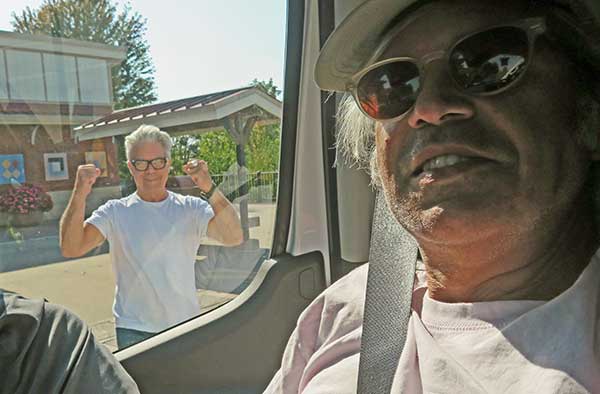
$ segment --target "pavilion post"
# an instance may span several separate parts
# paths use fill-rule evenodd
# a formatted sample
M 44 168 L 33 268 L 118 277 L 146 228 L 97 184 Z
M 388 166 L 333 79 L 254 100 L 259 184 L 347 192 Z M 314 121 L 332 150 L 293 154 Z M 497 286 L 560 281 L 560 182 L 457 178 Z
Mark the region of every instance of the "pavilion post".
M 242 226 L 244 242 L 249 239 L 249 224 L 248 201 L 249 186 L 248 183 L 248 172 L 246 166 L 246 158 L 244 148 L 248 141 L 253 128 L 257 120 L 256 116 L 244 117 L 237 113 L 224 119 L 224 126 L 226 130 L 232 137 L 236 144 L 236 158 L 238 166 L 238 182 L 241 186 L 239 190 L 240 192 L 240 219 Z

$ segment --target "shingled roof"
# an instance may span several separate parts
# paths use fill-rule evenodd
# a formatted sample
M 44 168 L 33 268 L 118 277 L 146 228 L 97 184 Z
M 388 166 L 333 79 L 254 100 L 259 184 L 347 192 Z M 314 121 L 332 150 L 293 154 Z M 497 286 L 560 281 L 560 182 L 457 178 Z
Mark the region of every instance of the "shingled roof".
M 74 128 L 77 137 L 81 140 L 117 135 L 128 134 L 141 124 L 153 124 L 167 131 L 171 128 L 180 128 L 186 125 L 214 124 L 218 120 L 247 108 L 256 107 L 261 109 L 272 118 L 280 118 L 282 102 L 255 87 L 239 88 L 154 104 L 119 110 L 95 120 Z
M 253 89 L 251 87 L 240 88 L 181 99 L 160 103 L 124 109 L 116 111 L 106 116 L 80 126 L 75 130 L 111 123 L 125 121 L 133 119 L 149 117 L 161 114 L 206 106 L 214 103 L 224 98 L 246 90 Z

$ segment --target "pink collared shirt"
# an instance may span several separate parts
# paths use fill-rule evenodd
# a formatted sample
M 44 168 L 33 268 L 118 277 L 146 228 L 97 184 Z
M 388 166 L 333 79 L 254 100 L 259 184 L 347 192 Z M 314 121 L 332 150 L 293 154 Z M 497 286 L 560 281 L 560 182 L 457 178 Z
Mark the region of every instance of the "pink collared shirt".
M 549 301 L 504 301 L 448 304 L 431 300 L 423 287 L 417 285 L 413 295 L 413 309 L 405 346 L 395 374 L 392 393 L 600 393 L 600 256 L 598 251 L 588 266 L 573 285 L 559 296 Z M 356 392 L 363 310 L 368 266 L 363 265 L 335 283 L 317 298 L 302 314 L 285 350 L 281 367 L 264 393 L 342 394 Z

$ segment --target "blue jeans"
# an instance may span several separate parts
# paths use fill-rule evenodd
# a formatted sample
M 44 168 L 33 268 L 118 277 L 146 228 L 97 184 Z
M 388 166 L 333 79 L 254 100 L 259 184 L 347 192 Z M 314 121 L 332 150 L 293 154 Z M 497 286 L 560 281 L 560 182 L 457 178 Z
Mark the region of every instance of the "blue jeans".
M 116 334 L 118 349 L 121 349 L 142 341 L 146 339 L 155 335 L 156 333 L 135 330 L 131 329 L 123 328 L 116 327 Z

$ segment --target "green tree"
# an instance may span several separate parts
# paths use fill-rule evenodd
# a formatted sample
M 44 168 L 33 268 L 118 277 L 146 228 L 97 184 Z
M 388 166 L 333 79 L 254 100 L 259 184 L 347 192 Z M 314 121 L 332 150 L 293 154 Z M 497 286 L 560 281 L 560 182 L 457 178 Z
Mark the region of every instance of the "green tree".
M 280 138 L 280 127 L 278 123 L 277 125 L 255 126 L 253 130 L 248 143 L 245 148 L 248 169 L 251 173 L 259 171 L 277 171 L 279 166 Z
M 198 157 L 206 161 L 209 166 L 211 174 L 221 174 L 227 172 L 230 167 L 237 162 L 236 159 L 236 144 L 230 136 L 224 129 L 203 134 L 199 138 L 199 144 Z
M 149 45 L 145 38 L 146 29 L 146 21 L 138 12 L 133 12 L 127 4 L 122 12 L 118 12 L 116 6 L 109 0 L 45 0 L 37 10 L 27 7 L 20 14 L 12 13 L 12 28 L 17 32 L 35 34 L 43 34 L 53 36 L 127 47 L 126 58 L 122 63 L 112 69 L 113 95 L 116 109 L 126 108 L 151 103 L 157 99 L 154 75 L 155 69 L 149 51 Z
M 270 95 L 275 98 L 278 98 L 282 91 L 276 86 L 273 80 L 273 78 L 271 78 L 267 81 L 263 80 L 259 80 L 255 78 L 250 84 L 250 86 L 257 87 L 264 91 L 266 93 Z
M 250 172 L 263 171 L 277 171 L 279 166 L 280 138 L 280 124 L 273 124 L 275 125 L 258 126 L 253 129 L 250 139 L 245 148 L 247 159 L 247 167 Z M 268 94 L 277 99 L 282 92 L 276 85 L 271 77 L 268 81 L 255 79 L 249 84 L 261 89 Z
M 197 137 L 188 135 L 184 135 L 173 138 L 173 146 L 171 151 L 173 175 L 180 175 L 184 173 L 183 166 L 191 159 L 199 157 L 200 143 L 199 139 Z
M 236 150 L 236 144 L 225 130 L 209 132 L 198 136 L 187 135 L 175 137 L 172 152 L 172 166 L 174 175 L 183 175 L 183 165 L 193 158 L 200 158 L 207 161 L 212 174 L 221 174 L 227 172 L 233 164 L 237 163 Z M 246 165 L 249 172 L 266 171 L 277 171 L 279 160 L 280 129 L 278 125 L 268 125 L 266 126 L 256 126 L 253 130 L 249 142 L 245 147 L 246 159 Z

